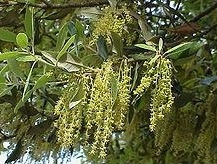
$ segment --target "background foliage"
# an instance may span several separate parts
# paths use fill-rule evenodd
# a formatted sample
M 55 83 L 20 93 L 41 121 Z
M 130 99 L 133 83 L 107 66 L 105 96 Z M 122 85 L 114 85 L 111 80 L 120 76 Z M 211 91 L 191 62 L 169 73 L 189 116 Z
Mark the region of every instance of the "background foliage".
M 217 2 L 212 0 L 174 0 L 170 1 L 160 0 L 125 0 L 121 1 L 111 0 L 75 1 L 53 0 L 5 1 L 1 0 L 0 5 L 0 107 L 0 151 L 9 153 L 6 163 L 21 160 L 25 153 L 31 161 L 44 161 L 48 159 L 70 158 L 73 153 L 84 150 L 84 162 L 101 163 L 137 164 L 142 163 L 152 164 L 189 163 L 217 163 L 217 128 L 216 101 L 217 97 L 216 82 L 217 54 L 216 29 L 217 25 L 216 14 Z M 10 144 L 6 149 L 2 144 L 6 142 Z

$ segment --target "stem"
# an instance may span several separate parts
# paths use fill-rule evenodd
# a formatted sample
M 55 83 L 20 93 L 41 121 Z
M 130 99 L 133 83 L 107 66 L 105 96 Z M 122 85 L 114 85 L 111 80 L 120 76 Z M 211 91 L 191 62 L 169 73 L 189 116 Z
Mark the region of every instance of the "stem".
M 107 0 L 93 0 L 95 1 L 91 0 L 93 1 L 73 2 L 61 4 L 53 4 L 43 1 L 43 3 L 30 3 L 22 2 L 6 1 L 0 2 L 0 6 L 2 7 L 7 6 L 17 6 L 22 5 L 20 6 L 25 6 L 25 5 L 34 7 L 44 9 L 50 9 L 73 8 L 90 7 L 92 7 L 102 5 L 106 5 L 104 4 L 108 5 L 109 3 L 109 1 Z

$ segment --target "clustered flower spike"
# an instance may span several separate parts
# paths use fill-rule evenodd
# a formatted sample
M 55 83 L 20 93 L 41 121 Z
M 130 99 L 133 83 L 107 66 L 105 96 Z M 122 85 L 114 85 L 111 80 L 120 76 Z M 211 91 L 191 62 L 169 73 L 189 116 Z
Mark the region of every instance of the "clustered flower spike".
M 155 70 L 157 71 L 154 77 L 155 83 L 155 87 L 153 91 L 151 106 L 150 130 L 153 131 L 154 131 L 156 124 L 162 119 L 163 119 L 165 114 L 169 113 L 172 107 L 174 100 L 171 89 L 172 89 L 172 79 L 171 81 L 172 75 L 172 68 L 171 64 L 169 60 L 164 58 L 161 58 L 159 62 L 160 62 L 157 69 Z
M 64 148 L 65 147 L 75 146 L 79 139 L 80 135 L 80 131 L 82 126 L 83 112 L 87 102 L 86 91 L 88 89 L 86 83 L 87 85 L 87 79 L 83 77 L 81 81 L 73 82 L 69 85 L 61 98 L 58 102 L 55 108 L 55 114 L 59 116 L 58 120 L 55 122 L 55 126 L 59 129 L 58 132 L 58 140 L 61 144 Z M 76 96 L 76 90 L 80 88 L 81 86 L 84 92 L 84 96 L 81 99 L 77 101 L 78 103 L 72 110 L 70 107 L 70 103 L 73 103 L 70 101 L 76 101 L 72 99 Z
M 206 111 L 206 116 L 205 120 L 202 125 L 202 129 L 197 139 L 196 143 L 196 147 L 198 152 L 198 156 L 201 161 L 206 164 L 213 163 L 217 163 L 216 150 L 217 126 L 216 121 L 217 123 L 217 118 L 216 103 L 217 95 L 214 93 L 210 93 L 210 94 L 208 97 L 207 101 L 201 108 Z
M 94 79 L 91 75 L 88 79 L 81 75 L 74 81 L 69 82 L 68 86 L 64 93 L 62 97 L 58 102 L 55 108 L 55 114 L 59 116 L 58 120 L 56 121 L 55 125 L 58 129 L 58 140 L 61 145 L 68 148 L 72 146 L 76 146 L 77 143 L 81 141 L 85 141 L 83 146 L 88 152 L 89 158 L 96 157 L 96 156 L 102 159 L 106 157 L 108 143 L 111 137 L 114 130 L 123 130 L 125 123 L 125 119 L 128 111 L 130 95 L 130 69 L 128 66 L 127 60 L 124 60 L 122 65 L 120 66 L 119 73 L 113 70 L 113 62 L 109 60 L 103 63 L 101 69 L 98 69 Z M 76 92 L 78 89 L 83 91 L 83 96 L 76 105 L 71 108 L 69 108 L 72 101 L 75 101 L 75 98 L 79 92 Z M 79 80 L 80 76 L 82 78 Z
M 129 106 L 130 102 L 130 86 L 131 88 L 130 82 L 131 78 L 130 77 L 130 68 L 128 65 L 127 60 L 124 60 L 120 68 L 118 80 L 118 86 L 117 84 L 118 90 L 116 103 L 114 107 L 115 116 L 114 114 L 115 124 L 116 128 L 120 130 L 123 129 L 126 121 L 126 118 L 125 118 L 128 111 Z
M 172 142 L 171 149 L 174 150 L 175 154 L 177 154 L 182 151 L 184 152 L 188 152 L 192 150 L 194 138 L 194 133 L 196 125 L 197 114 L 193 104 L 192 103 L 188 103 L 188 104 L 181 108 L 179 110 L 177 113 L 178 116 L 176 116 L 177 118 L 175 122 L 175 129 L 174 127 Z
M 126 34 L 126 32 L 125 27 L 127 23 L 131 21 L 131 17 L 126 9 L 118 9 L 116 10 L 112 8 L 108 7 L 103 10 L 103 14 L 104 13 L 95 23 L 94 21 L 94 28 L 93 33 L 94 41 L 98 39 L 99 36 L 103 36 L 109 44 L 111 42 L 110 39 L 110 33 L 113 32 L 119 34 L 121 37 L 125 31 Z
M 154 132 L 156 125 L 157 124 L 161 122 L 159 121 L 163 119 L 165 114 L 169 113 L 171 108 L 174 101 L 174 97 L 172 95 L 172 90 L 171 92 L 172 86 L 172 79 L 171 81 L 172 75 L 172 68 L 171 63 L 169 60 L 158 55 L 156 55 L 156 57 L 152 60 L 149 62 L 145 62 L 144 65 L 146 69 L 144 77 L 142 77 L 140 85 L 135 89 L 134 94 L 141 94 L 146 91 L 150 88 L 152 92 L 152 95 L 150 107 L 151 114 L 150 123 L 150 130 Z
M 108 142 L 110 136 L 111 136 L 113 128 L 112 125 L 114 121 L 112 115 L 112 104 L 113 102 L 111 88 L 111 80 L 114 75 L 113 72 L 112 66 L 112 62 L 108 61 L 102 65 L 102 69 L 98 71 L 95 78 L 92 90 L 90 101 L 88 106 L 86 115 L 87 115 L 86 119 L 87 123 L 87 136 L 91 136 L 92 129 L 96 129 L 94 135 L 94 141 L 89 154 L 94 155 L 98 152 L 100 153 L 98 154 L 100 158 L 104 158 L 106 154 L 106 145 Z

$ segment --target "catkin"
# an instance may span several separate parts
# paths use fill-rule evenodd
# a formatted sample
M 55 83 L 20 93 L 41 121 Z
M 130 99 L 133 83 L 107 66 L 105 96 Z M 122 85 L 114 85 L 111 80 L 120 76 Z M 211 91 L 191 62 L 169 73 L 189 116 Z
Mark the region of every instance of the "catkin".
M 173 101 L 174 103 L 174 98 L 172 95 L 172 90 L 171 92 L 172 86 L 172 69 L 171 64 L 169 60 L 164 58 L 161 58 L 159 66 L 157 66 L 156 71 L 156 73 L 154 77 L 155 88 L 153 90 L 153 94 L 151 102 L 151 107 L 150 130 L 153 131 L 154 131 L 156 125 L 159 120 L 163 119 L 165 114 L 169 113 L 172 107 Z
M 87 126 L 86 137 L 90 137 L 93 129 L 97 129 L 94 132 L 94 140 L 92 145 L 91 146 L 90 155 L 93 156 L 97 154 L 101 158 L 105 158 L 106 152 L 106 146 L 112 133 L 113 128 L 112 125 L 114 121 L 112 115 L 112 104 L 113 102 L 111 88 L 111 79 L 112 79 L 114 75 L 113 76 L 112 61 L 107 61 L 109 62 L 105 62 L 102 66 L 102 70 L 101 68 L 96 75 L 93 86 L 89 105 L 88 106 L 86 118 Z
M 122 64 L 114 69 L 113 63 L 110 59 L 102 64 L 101 68 L 96 70 L 96 74 L 87 77 L 86 79 L 84 75 L 76 78 L 69 84 L 55 108 L 55 114 L 59 117 L 55 124 L 58 129 L 57 135 L 59 143 L 64 147 L 76 146 L 81 139 L 85 141 L 83 145 L 88 152 L 88 158 L 96 158 L 104 159 L 107 154 L 107 147 L 114 130 L 123 130 L 126 123 L 126 115 L 127 115 L 130 102 L 130 68 L 126 60 L 123 60 Z M 80 99 L 76 98 L 77 94 L 80 96 L 81 92 L 83 96 Z M 72 102 L 77 104 L 70 109 L 70 105 Z M 82 134 L 80 133 L 82 128 Z
M 128 112 L 130 101 L 130 86 L 131 88 L 130 82 L 131 78 L 130 77 L 130 68 L 127 62 L 127 60 L 124 60 L 120 68 L 118 80 L 118 91 L 117 95 L 116 104 L 114 108 L 114 116 L 115 122 L 114 120 L 115 126 L 118 130 L 123 130 L 126 120 L 126 116 Z
M 58 118 L 54 125 L 58 128 L 58 130 L 57 134 L 59 143 L 64 147 L 67 148 L 74 146 L 79 142 L 80 135 L 80 131 L 82 126 L 83 116 L 83 111 L 86 105 L 87 101 L 86 93 L 87 85 L 87 79 L 83 77 L 82 79 L 81 77 L 81 82 L 77 82 L 77 83 L 74 82 L 70 84 L 69 85 L 63 94 L 63 95 L 56 105 L 54 110 L 56 115 L 60 118 Z M 78 101 L 72 99 L 76 97 L 76 90 L 80 87 L 81 87 L 84 93 L 84 94 L 81 99 L 77 100 Z M 71 109 L 70 107 L 70 103 L 77 103 Z
M 217 120 L 217 116 L 216 105 L 217 105 L 216 101 L 217 97 L 215 94 L 216 93 L 211 93 L 208 97 L 207 102 L 201 107 L 204 108 L 206 111 L 206 118 L 202 125 L 202 129 L 200 133 L 196 142 L 196 146 L 198 153 L 198 158 L 204 163 L 217 163 L 216 146 L 217 146 L 216 142 L 217 134 L 217 123 L 216 125 Z
M 155 56 L 154 60 L 152 60 L 149 62 L 145 62 L 144 65 L 146 68 L 145 74 L 142 78 L 139 86 L 134 90 L 134 94 L 141 94 L 147 90 L 147 89 L 151 88 L 152 95 L 151 102 L 150 107 L 151 105 L 150 112 L 151 110 L 150 126 L 150 130 L 154 132 L 157 123 L 161 120 L 163 119 L 165 114 L 170 112 L 174 99 L 172 95 L 172 90 L 171 92 L 172 86 L 172 69 L 171 62 L 167 59 L 163 58 L 160 56 Z
M 119 34 L 121 37 L 123 34 L 124 30 L 127 23 L 131 21 L 131 17 L 129 14 L 129 12 L 124 9 L 115 10 L 109 7 L 108 7 L 103 10 L 103 16 L 100 17 L 97 21 L 98 22 L 94 22 L 93 39 L 94 37 L 93 41 L 98 40 L 96 39 L 100 36 L 103 36 L 109 44 L 111 42 L 110 39 L 110 33 L 113 32 Z M 122 13 L 124 14 L 121 14 Z

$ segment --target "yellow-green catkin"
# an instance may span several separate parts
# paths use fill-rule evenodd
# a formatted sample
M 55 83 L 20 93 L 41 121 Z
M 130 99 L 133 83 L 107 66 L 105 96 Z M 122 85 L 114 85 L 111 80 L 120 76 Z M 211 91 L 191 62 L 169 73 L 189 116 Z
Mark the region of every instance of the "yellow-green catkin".
M 171 111 L 171 112 L 165 115 L 163 119 L 157 120 L 156 125 L 154 130 L 155 138 L 155 145 L 157 149 L 156 150 L 156 154 L 160 154 L 167 144 L 171 142 L 173 134 L 174 127 L 175 125 L 175 121 L 174 119 L 175 115 L 174 111 Z
M 112 105 L 114 103 L 112 97 L 111 85 L 111 81 L 114 76 L 114 73 L 112 67 L 112 61 L 109 60 L 103 64 L 101 69 L 99 69 L 94 80 L 92 90 L 90 97 L 90 101 L 86 113 L 86 136 L 88 141 L 93 133 L 94 137 L 91 139 L 92 141 L 89 152 L 90 156 L 94 156 L 96 155 L 100 158 L 105 158 L 106 154 L 107 144 L 108 143 L 111 136 L 113 130 L 113 126 L 112 126 L 114 122 L 113 116 Z
M 157 74 L 156 71 L 156 61 L 152 62 L 154 61 L 152 60 L 148 62 L 144 62 L 143 67 L 144 65 L 145 69 L 144 75 L 141 80 L 140 85 L 134 90 L 134 94 L 141 94 L 147 90 L 152 84 L 154 80 L 154 76 L 155 78 Z M 158 56 L 155 57 L 156 59 L 160 57 Z
M 216 153 L 217 153 L 216 149 L 217 145 L 217 123 L 216 125 L 217 119 L 217 113 L 216 109 L 217 103 L 216 101 L 217 97 L 216 93 L 211 93 L 208 98 L 206 103 L 202 106 L 204 109 L 206 113 L 206 118 L 203 124 L 202 125 L 202 129 L 199 135 L 196 143 L 196 147 L 198 152 L 198 157 L 202 162 L 207 164 L 212 163 L 217 163 L 217 157 Z
M 165 114 L 170 112 L 174 99 L 171 89 L 172 89 L 172 66 L 170 60 L 162 57 L 158 55 L 157 55 L 149 62 L 145 62 L 144 65 L 146 68 L 145 74 L 142 78 L 139 86 L 134 90 L 134 94 L 141 94 L 150 88 L 152 93 L 152 95 L 150 107 L 151 114 L 150 123 L 150 130 L 154 132 L 157 122 L 159 122 L 163 119 Z
M 105 8 L 103 12 L 103 16 L 102 16 L 94 23 L 94 27 L 93 34 L 94 39 L 96 39 L 100 36 L 103 36 L 107 41 L 108 43 L 112 42 L 110 40 L 110 33 L 113 32 L 114 32 L 122 36 L 125 26 L 127 22 L 131 21 L 131 18 L 128 12 L 123 9 L 115 9 L 108 7 L 106 8 Z
M 172 94 L 172 68 L 171 63 L 168 59 L 162 58 L 161 58 L 156 68 L 156 70 L 157 70 L 153 80 L 155 87 L 152 94 L 151 105 L 150 103 L 151 108 L 150 129 L 152 131 L 156 130 L 155 129 L 156 124 L 162 119 L 163 119 L 165 114 L 169 113 L 172 107 L 174 100 L 174 98 Z
M 195 133 L 194 135 L 195 129 L 194 131 L 196 124 L 196 111 L 192 103 L 188 103 L 188 104 L 178 110 L 176 114 L 175 121 L 175 127 L 173 133 L 173 137 L 172 141 L 171 150 L 174 150 L 175 154 L 177 154 L 180 152 L 191 152 L 194 145 Z
M 131 88 L 130 82 L 131 78 L 130 77 L 130 67 L 126 60 L 124 60 L 121 65 L 120 67 L 118 81 L 118 91 L 117 96 L 116 103 L 114 107 L 114 112 L 115 126 L 117 129 L 118 130 L 123 130 L 126 122 L 126 116 L 128 112 L 130 101 L 130 86 Z
M 56 115 L 60 118 L 58 118 L 54 125 L 58 128 L 57 137 L 58 135 L 58 141 L 63 147 L 68 148 L 72 146 L 76 146 L 76 145 L 79 141 L 80 135 L 80 131 L 82 126 L 83 116 L 83 111 L 86 107 L 87 101 L 87 95 L 86 97 L 87 91 L 87 79 L 84 77 L 79 79 L 81 81 L 77 81 L 71 82 L 64 92 L 63 95 L 56 105 L 54 110 Z M 83 91 L 83 95 L 80 99 L 76 100 L 76 96 L 78 89 L 81 93 L 81 89 Z

